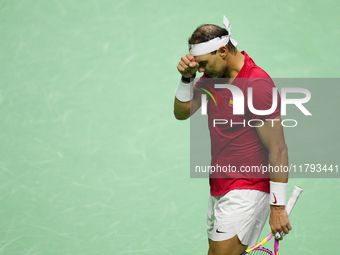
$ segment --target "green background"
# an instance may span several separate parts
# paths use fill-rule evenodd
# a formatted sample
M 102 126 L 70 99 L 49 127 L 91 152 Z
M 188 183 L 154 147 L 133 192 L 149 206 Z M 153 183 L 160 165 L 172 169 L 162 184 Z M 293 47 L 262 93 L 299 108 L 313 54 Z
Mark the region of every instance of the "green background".
M 206 217 L 209 190 L 208 179 L 190 179 L 190 121 L 179 122 L 173 116 L 174 93 L 180 77 L 176 68 L 181 56 L 187 54 L 187 39 L 197 26 L 204 23 L 222 24 L 223 14 L 231 21 L 233 38 L 238 41 L 240 50 L 244 50 L 274 78 L 339 78 L 340 5 L 338 1 L 176 1 L 55 0 L 51 1 L 11 0 L 0 0 L 0 254 L 207 254 Z M 339 239 L 339 179 L 290 179 L 289 193 L 296 184 L 305 190 L 291 217 L 293 230 L 280 245 L 280 254 L 326 254 L 333 250 Z M 314 153 L 323 153 L 328 141 L 334 145 L 335 128 L 325 125 L 308 137 L 305 130 L 285 132 L 291 157 L 299 157 L 300 152 L 312 164 Z M 338 91 L 327 91 L 325 85 L 311 98 L 339 95 Z M 339 150 L 326 157 L 333 159 L 327 164 L 339 164 Z M 332 110 L 334 120 L 339 117 L 338 103 L 334 102 Z M 262 237 L 269 232 L 268 223 L 263 230 Z

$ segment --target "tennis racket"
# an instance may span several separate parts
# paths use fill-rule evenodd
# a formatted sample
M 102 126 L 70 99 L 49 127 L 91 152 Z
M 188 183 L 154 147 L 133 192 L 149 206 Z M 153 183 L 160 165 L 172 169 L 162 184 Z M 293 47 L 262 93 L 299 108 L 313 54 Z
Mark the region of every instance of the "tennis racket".
M 240 255 L 247 255 L 245 254 L 254 255 L 269 255 L 267 254 L 274 255 L 278 255 L 279 242 L 276 238 L 275 240 L 274 247 L 274 253 L 271 251 L 261 246 L 268 242 L 273 236 L 273 233 L 268 234 L 264 239 L 254 246 L 248 249 Z M 291 195 L 287 203 L 286 208 L 287 213 L 289 216 L 298 199 L 303 190 L 303 189 L 297 186 L 295 186 Z

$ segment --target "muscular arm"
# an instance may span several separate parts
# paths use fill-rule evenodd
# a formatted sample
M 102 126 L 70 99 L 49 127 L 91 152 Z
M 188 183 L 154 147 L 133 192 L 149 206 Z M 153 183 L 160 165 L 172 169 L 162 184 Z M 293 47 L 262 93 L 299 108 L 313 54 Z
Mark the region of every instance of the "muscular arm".
M 187 102 L 183 102 L 179 101 L 175 96 L 174 109 L 174 114 L 177 120 L 184 120 L 188 118 L 200 108 L 201 104 L 201 98 L 202 90 L 200 90 L 195 87 L 194 86 L 193 92 L 194 94 L 192 100 Z
M 174 108 L 174 114 L 177 120 L 184 120 L 188 118 L 200 108 L 201 104 L 201 97 L 202 91 L 194 87 L 193 90 L 193 97 L 190 101 L 186 102 L 183 102 L 179 100 L 175 97 Z M 182 57 L 177 67 L 178 70 L 181 75 L 186 78 L 190 78 L 194 76 L 197 71 L 199 67 L 199 65 L 191 54 L 187 54 L 186 56 Z
M 261 128 L 260 126 L 256 128 L 259 136 L 261 140 L 265 146 L 269 151 L 269 164 L 273 167 L 277 166 L 281 169 L 286 166 L 288 167 L 288 151 L 287 146 L 284 139 L 283 129 L 281 125 L 281 118 L 279 117 L 272 121 L 267 121 Z M 280 232 L 284 231 L 287 235 L 292 228 L 288 219 L 288 216 L 284 206 L 277 206 L 271 205 L 271 210 L 269 222 L 271 229 L 273 233 Z M 271 181 L 275 182 L 288 183 L 288 172 L 281 171 L 277 172 L 270 172 L 270 177 Z
M 277 117 L 272 121 L 266 121 L 262 127 L 257 127 L 257 132 L 261 140 L 264 145 L 269 151 L 269 164 L 274 167 L 277 166 L 279 167 L 288 166 L 288 151 L 287 146 L 284 139 L 283 129 L 281 123 L 281 118 Z M 288 172 L 281 171 L 283 172 L 271 172 L 270 177 L 271 181 L 287 183 L 288 181 Z

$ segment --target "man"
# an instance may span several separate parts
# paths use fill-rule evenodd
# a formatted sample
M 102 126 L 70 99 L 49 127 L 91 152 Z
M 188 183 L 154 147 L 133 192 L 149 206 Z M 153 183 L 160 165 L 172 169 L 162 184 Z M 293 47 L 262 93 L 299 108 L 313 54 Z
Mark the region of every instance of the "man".
M 207 225 L 209 246 L 208 255 L 239 255 L 249 246 L 255 245 L 270 211 L 269 223 L 272 231 L 276 238 L 281 240 L 292 229 L 285 209 L 288 174 L 281 170 L 288 165 L 288 154 L 281 124 L 279 102 L 277 108 L 271 108 L 274 84 L 267 73 L 257 66 L 247 54 L 237 50 L 237 42 L 231 38 L 229 21 L 224 16 L 224 24 L 226 29 L 213 25 L 202 25 L 196 29 L 189 40 L 189 54 L 182 57 L 177 67 L 182 77 L 175 94 L 174 112 L 176 119 L 183 120 L 188 118 L 200 108 L 202 94 L 213 87 L 206 85 L 205 78 L 224 78 L 226 84 L 232 84 L 242 91 L 245 96 L 249 88 L 252 88 L 253 105 L 256 110 L 263 110 L 274 109 L 266 115 L 253 114 L 248 108 L 243 115 L 233 115 L 233 95 L 229 89 L 219 89 L 214 90 L 221 100 L 222 105 L 215 105 L 213 100 L 208 100 L 208 118 L 211 141 L 212 153 L 211 166 L 228 164 L 236 167 L 239 175 L 210 175 L 211 194 L 209 204 Z M 263 166 L 268 164 L 272 167 L 281 167 L 279 172 L 271 171 L 269 178 L 249 176 L 245 173 L 240 173 L 241 168 L 247 166 Z M 215 125 L 214 119 L 227 119 L 234 121 L 234 125 Z M 193 79 L 197 71 L 204 73 L 200 80 L 194 86 Z M 256 121 L 250 125 L 248 121 Z M 249 125 L 239 125 L 247 122 Z

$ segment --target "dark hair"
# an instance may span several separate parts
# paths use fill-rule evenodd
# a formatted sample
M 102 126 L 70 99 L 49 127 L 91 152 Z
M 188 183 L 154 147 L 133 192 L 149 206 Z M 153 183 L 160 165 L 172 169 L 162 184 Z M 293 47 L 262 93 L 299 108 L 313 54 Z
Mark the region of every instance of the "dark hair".
M 221 37 L 227 35 L 228 35 L 228 31 L 225 29 L 215 25 L 211 24 L 205 24 L 200 26 L 196 29 L 188 40 L 189 44 L 196 44 L 206 42 L 213 39 L 217 37 Z M 226 46 L 229 52 L 235 55 L 237 51 L 233 44 L 229 41 Z M 216 51 L 209 53 L 212 54 L 216 54 L 217 50 Z

